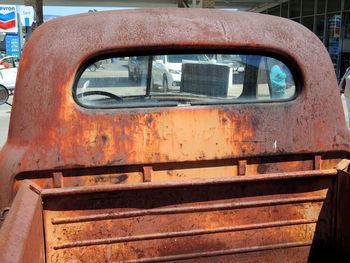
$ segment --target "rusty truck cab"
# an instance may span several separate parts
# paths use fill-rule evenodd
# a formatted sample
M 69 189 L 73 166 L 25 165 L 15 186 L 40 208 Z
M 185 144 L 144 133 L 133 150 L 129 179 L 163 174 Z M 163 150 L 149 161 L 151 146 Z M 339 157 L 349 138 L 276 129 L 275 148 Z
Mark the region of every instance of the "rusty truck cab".
M 249 262 L 256 257 L 261 262 L 310 262 L 331 255 L 348 258 L 349 228 L 345 222 L 348 205 L 348 165 L 350 134 L 345 121 L 332 63 L 324 46 L 314 34 L 301 25 L 286 19 L 260 14 L 211 10 L 150 9 L 91 13 L 51 20 L 38 28 L 26 44 L 19 70 L 8 139 L 0 154 L 0 208 L 11 208 L 0 234 L 1 259 L 11 258 L 13 262 L 23 262 L 29 258 L 37 262 L 157 262 L 181 260 L 207 262 L 211 260 Z M 285 77 L 276 81 L 283 84 L 283 94 L 274 95 L 274 74 L 282 69 Z M 131 65 L 136 56 L 141 63 Z

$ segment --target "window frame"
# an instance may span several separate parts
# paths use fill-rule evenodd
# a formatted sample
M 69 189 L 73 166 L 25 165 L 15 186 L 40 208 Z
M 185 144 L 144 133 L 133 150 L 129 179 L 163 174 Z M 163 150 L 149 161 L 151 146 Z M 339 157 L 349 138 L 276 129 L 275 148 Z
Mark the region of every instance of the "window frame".
M 206 103 L 186 104 L 185 106 L 190 107 L 201 106 L 205 107 L 224 106 L 242 104 L 250 104 L 254 105 L 259 104 L 283 103 L 296 100 L 300 95 L 303 89 L 302 85 L 303 81 L 301 72 L 297 64 L 292 58 L 276 53 L 263 51 L 230 49 L 225 48 L 219 49 L 215 48 L 201 49 L 173 49 L 151 50 L 119 52 L 110 52 L 90 57 L 83 62 L 81 64 L 76 72 L 73 83 L 72 90 L 73 101 L 81 107 L 87 109 L 96 109 L 100 110 L 109 109 L 138 109 L 170 107 L 175 108 L 179 106 L 174 103 L 143 104 L 138 103 L 122 104 L 116 104 L 112 106 L 98 106 L 88 105 L 80 102 L 76 92 L 80 78 L 90 65 L 104 59 L 127 57 L 146 56 L 152 56 L 152 57 L 169 55 L 184 54 L 216 54 L 239 55 L 252 55 L 269 57 L 280 61 L 288 68 L 293 77 L 295 87 L 295 91 L 294 95 L 288 98 L 263 100 L 247 100 L 222 101 Z M 147 78 L 146 90 L 150 90 L 151 78 Z M 150 95 L 146 93 L 145 96 Z

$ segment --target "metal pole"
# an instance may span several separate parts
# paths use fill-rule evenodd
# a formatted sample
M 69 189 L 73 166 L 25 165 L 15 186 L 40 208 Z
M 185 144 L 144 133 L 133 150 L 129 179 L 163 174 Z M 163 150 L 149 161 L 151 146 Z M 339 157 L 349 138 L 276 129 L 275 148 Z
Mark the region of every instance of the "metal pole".
M 32 6 L 34 8 L 36 16 L 36 26 L 38 26 L 43 23 L 43 0 L 25 0 L 25 2 L 24 2 L 26 6 Z
M 19 59 L 21 56 L 23 43 L 23 39 L 22 24 L 18 13 L 15 15 L 17 15 L 17 19 L 18 23 L 17 24 L 18 30 L 19 46 Z

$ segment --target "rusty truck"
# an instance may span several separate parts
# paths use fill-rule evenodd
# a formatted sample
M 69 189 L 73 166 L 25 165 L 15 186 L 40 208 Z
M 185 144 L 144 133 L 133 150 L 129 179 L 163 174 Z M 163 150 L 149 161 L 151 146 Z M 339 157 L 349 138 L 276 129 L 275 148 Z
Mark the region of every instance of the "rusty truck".
M 0 153 L 0 262 L 275 262 L 350 262 L 350 192 L 349 157 L 350 132 L 345 119 L 332 62 L 327 51 L 319 39 L 305 27 L 288 19 L 255 13 L 197 9 L 140 9 L 99 12 L 69 16 L 49 21 L 37 28 L 25 45 L 19 68 L 7 140 Z M 128 60 L 138 56 L 144 70 L 136 82 L 128 70 Z M 97 62 L 101 66 L 93 71 L 87 69 Z M 6 89 L 0 86 L 2 95 L 6 97 Z

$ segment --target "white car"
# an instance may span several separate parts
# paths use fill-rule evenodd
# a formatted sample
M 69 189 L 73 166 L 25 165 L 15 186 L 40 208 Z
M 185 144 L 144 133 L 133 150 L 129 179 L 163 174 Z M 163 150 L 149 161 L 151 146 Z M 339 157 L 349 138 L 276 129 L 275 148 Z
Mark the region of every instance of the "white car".
M 232 68 L 233 74 L 236 74 L 243 73 L 245 69 L 244 64 L 242 61 L 242 57 L 239 55 L 220 54 L 216 55 L 215 55 L 214 59 L 219 63 L 226 64 L 230 66 Z
M 182 63 L 187 62 L 208 62 L 209 60 L 207 56 L 202 54 L 182 54 L 180 55 L 163 55 L 155 56 L 154 58 L 152 70 L 152 89 L 154 90 L 161 87 L 164 92 L 166 92 L 172 89 L 178 89 L 180 85 L 181 81 L 181 75 Z
M 6 87 L 10 92 L 12 94 L 14 90 L 15 86 L 18 68 L 13 57 L 9 56 L 5 57 L 0 59 L 0 85 Z

